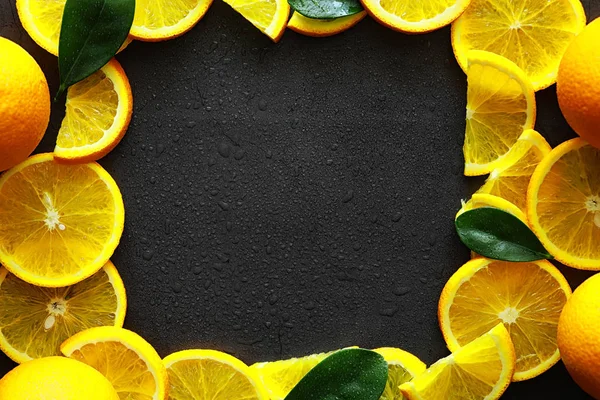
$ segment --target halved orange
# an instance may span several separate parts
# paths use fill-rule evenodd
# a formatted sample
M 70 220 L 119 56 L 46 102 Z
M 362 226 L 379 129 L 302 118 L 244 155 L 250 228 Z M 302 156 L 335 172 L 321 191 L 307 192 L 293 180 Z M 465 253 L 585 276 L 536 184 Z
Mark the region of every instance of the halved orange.
M 528 190 L 528 214 L 531 227 L 547 250 L 559 261 L 574 268 L 590 270 L 600 270 L 600 150 L 577 137 L 558 146 L 547 155 L 537 167 L 531 179 Z
M 288 23 L 288 28 L 300 34 L 316 37 L 323 37 L 332 36 L 343 32 L 353 27 L 361 21 L 367 14 L 366 10 L 356 14 L 344 17 L 326 20 L 309 18 L 305 17 L 297 12 L 293 12 L 292 16 Z

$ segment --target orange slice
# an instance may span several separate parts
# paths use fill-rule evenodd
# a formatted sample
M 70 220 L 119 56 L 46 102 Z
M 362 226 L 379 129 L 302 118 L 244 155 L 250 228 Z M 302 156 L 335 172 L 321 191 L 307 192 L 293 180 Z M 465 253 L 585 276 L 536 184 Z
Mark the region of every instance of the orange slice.
M 316 37 L 323 37 L 332 36 L 343 32 L 353 27 L 361 21 L 367 15 L 366 11 L 362 11 L 362 12 L 352 15 L 344 17 L 326 20 L 307 18 L 297 12 L 293 12 L 292 16 L 288 24 L 288 28 L 300 34 Z
M 263 33 L 276 42 L 280 40 L 284 32 L 287 25 L 290 12 L 290 7 L 287 0 L 223 0 L 250 22 Z
M 574 268 L 590 270 L 600 270 L 600 149 L 595 148 L 580 138 L 565 142 L 557 147 L 543 159 L 536 169 L 531 179 L 528 191 L 528 214 L 531 227 L 547 250 L 559 261 Z
M 83 163 L 95 161 L 105 156 L 117 146 L 127 131 L 132 115 L 133 100 L 129 81 L 119 63 L 114 59 L 101 69 L 79 83 L 69 87 L 66 102 L 66 113 L 60 128 L 54 153 L 56 161 L 66 163 Z
M 513 263 L 479 258 L 469 262 L 463 266 L 452 276 L 443 289 L 438 308 L 440 326 L 449 349 L 454 351 L 467 344 L 499 323 L 503 323 L 509 332 L 516 351 L 516 368 L 513 380 L 518 381 L 530 379 L 539 375 L 558 362 L 560 356 L 557 345 L 557 330 L 560 313 L 571 293 L 569 284 L 560 272 L 552 264 L 545 260 L 532 263 Z

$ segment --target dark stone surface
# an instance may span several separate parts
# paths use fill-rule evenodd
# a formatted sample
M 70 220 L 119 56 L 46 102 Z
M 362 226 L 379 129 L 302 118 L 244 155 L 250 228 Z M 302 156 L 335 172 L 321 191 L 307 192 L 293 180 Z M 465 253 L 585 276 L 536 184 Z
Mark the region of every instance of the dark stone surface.
M 448 354 L 437 325 L 436 308 L 440 291 L 449 277 L 470 256 L 455 234 L 452 220 L 460 204 L 482 181 L 461 175 L 466 81 L 452 54 L 448 28 L 422 36 L 406 36 L 387 29 L 368 18 L 350 31 L 332 38 L 312 39 L 289 32 L 275 45 L 219 0 L 197 26 L 181 39 L 155 44 L 135 42 L 118 57 L 131 80 L 135 102 L 133 122 L 121 145 L 101 162 L 121 186 L 126 206 L 126 229 L 114 259 L 127 287 L 129 303 L 126 327 L 140 333 L 163 355 L 186 348 L 213 348 L 232 353 L 248 363 L 319 352 L 352 345 L 368 347 L 393 346 L 404 348 L 430 363 Z M 512 385 L 504 399 L 586 399 L 560 364 L 538 379 Z M 57 87 L 57 59 L 38 48 L 21 28 L 12 0 L 0 0 L 0 34 L 22 44 L 42 65 L 54 92 Z M 573 135 L 558 110 L 554 86 L 538 94 L 538 128 L 554 146 Z M 53 105 L 52 123 L 38 151 L 51 151 L 64 111 L 63 101 Z M 563 267 L 573 287 L 590 275 Z M 600 16 L 600 0 L 585 1 L 589 17 Z M 0 376 L 14 366 L 0 355 Z

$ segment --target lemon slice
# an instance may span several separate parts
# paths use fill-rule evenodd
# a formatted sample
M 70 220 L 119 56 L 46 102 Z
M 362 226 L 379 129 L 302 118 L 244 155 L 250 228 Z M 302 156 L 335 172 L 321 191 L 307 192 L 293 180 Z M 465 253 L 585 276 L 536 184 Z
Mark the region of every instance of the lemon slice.
M 136 9 L 133 23 L 130 33 L 133 38 L 144 41 L 161 41 L 179 37 L 194 27 L 206 13 L 212 3 L 212 0 L 180 0 L 176 1 L 168 0 L 136 0 Z
M 524 211 L 526 211 L 526 204 L 527 190 L 531 176 L 539 163 L 551 151 L 551 147 L 547 142 L 540 134 L 533 130 L 528 130 L 523 133 L 511 150 L 504 163 L 493 170 L 482 187 L 477 192 L 491 194 L 504 198 Z
M 68 339 L 61 345 L 60 350 L 65 356 L 87 364 L 99 371 L 110 381 L 122 400 L 128 399 L 143 400 L 165 400 L 168 378 L 166 369 L 161 359 L 153 347 L 137 334 L 122 328 L 104 326 L 93 328 L 78 333 Z
M 344 17 L 326 20 L 309 18 L 305 17 L 297 12 L 293 12 L 292 16 L 287 24 L 288 28 L 300 34 L 315 37 L 323 37 L 332 36 L 343 32 L 353 27 L 361 21 L 367 14 L 366 10 L 356 14 Z
M 579 138 L 565 142 L 557 147 L 543 159 L 536 169 L 531 179 L 528 191 L 528 215 L 531 227 L 547 250 L 559 261 L 574 268 L 590 270 L 600 270 L 600 149 L 595 148 Z
M 54 55 L 58 55 L 58 47 L 63 13 L 66 0 L 16 0 L 16 6 L 19 18 L 24 28 L 33 40 L 42 48 Z M 131 43 L 131 38 L 128 38 L 119 51 L 121 51 Z
M 304 376 L 318 364 L 333 353 L 332 352 L 309 355 L 304 357 L 270 362 L 265 362 L 253 364 L 250 368 L 263 384 L 271 400 L 283 400 Z
M 278 42 L 283 34 L 287 25 L 290 12 L 290 7 L 287 0 L 223 0 L 228 4 L 263 33 L 273 40 L 274 42 Z
M 468 54 L 470 50 L 486 50 L 506 57 L 523 69 L 536 91 L 552 85 L 556 80 L 559 64 L 571 40 L 582 31 L 586 24 L 586 19 L 583 7 L 579 0 L 524 0 L 517 2 L 513 0 L 472 0 L 471 4 L 462 15 L 452 24 L 452 43 L 455 55 L 463 70 L 468 71 Z
M 126 297 L 124 285 L 114 265 L 109 261 L 102 269 L 90 277 L 74 285 L 60 288 L 41 288 L 27 283 L 10 274 L 5 268 L 0 269 L 0 349 L 16 362 L 20 363 L 38 358 L 60 355 L 60 344 L 73 334 L 95 326 L 115 326 L 122 327 L 126 310 Z
M 502 166 L 505 158 L 524 130 L 532 129 L 535 123 L 536 111 L 535 93 L 529 81 L 523 71 L 511 61 L 492 53 L 481 51 L 471 51 L 468 57 L 468 85 L 465 141 L 463 150 L 465 159 L 465 175 L 470 176 L 487 174 Z
M 401 385 L 399 390 L 410 400 L 496 400 L 502 395 L 510 383 L 515 367 L 515 351 L 508 332 L 503 325 L 499 324 L 491 330 L 463 347 L 458 349 L 449 356 L 438 361 L 421 374 L 411 381 Z
M 67 286 L 79 282 L 97 272 L 111 257 L 119 242 L 124 226 L 124 207 L 120 191 L 112 177 L 99 164 L 62 165 L 55 162 L 52 154 L 41 154 L 32 157 L 0 176 L 0 261 L 9 271 L 27 282 L 38 286 L 55 287 Z
M 396 348 L 381 348 L 373 350 L 382 355 L 388 364 L 388 380 L 384 391 L 379 400 L 401 400 L 405 398 L 399 390 L 399 385 L 409 381 L 421 374 L 426 370 L 426 366 L 423 362 L 413 355 L 403 350 Z
M 403 32 L 412 33 L 423 33 L 433 31 L 449 24 L 461 15 L 468 6 L 471 0 L 421 0 L 417 1 L 411 0 L 362 0 L 363 5 L 372 17 L 380 23 L 392 29 Z
M 547 370 L 559 361 L 560 357 L 557 345 L 557 329 L 560 313 L 571 293 L 570 286 L 559 270 L 546 260 L 530 263 L 512 263 L 479 258 L 464 265 L 450 278 L 442 292 L 439 305 L 439 316 L 441 329 L 449 349 L 455 351 L 499 323 L 504 323 L 510 334 L 516 353 L 516 368 L 513 380 L 520 381 L 536 377 Z
M 186 350 L 169 355 L 163 360 L 167 369 L 169 378 L 169 393 L 168 398 L 174 400 L 269 400 L 269 397 L 261 383 L 246 364 L 232 356 L 218 351 L 210 350 Z
M 60 128 L 54 153 L 56 160 L 65 163 L 82 163 L 95 161 L 105 156 L 116 147 L 126 133 L 132 114 L 133 100 L 129 81 L 119 63 L 114 59 L 101 69 L 79 83 L 69 87 L 66 102 L 66 113 Z

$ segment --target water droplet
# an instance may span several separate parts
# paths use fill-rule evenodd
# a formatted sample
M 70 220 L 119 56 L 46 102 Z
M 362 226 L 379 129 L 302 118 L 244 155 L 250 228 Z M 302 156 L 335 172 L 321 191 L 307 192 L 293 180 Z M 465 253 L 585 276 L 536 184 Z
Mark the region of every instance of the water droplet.
M 230 156 L 231 150 L 230 146 L 226 143 L 222 142 L 218 144 L 217 149 L 218 152 L 222 157 L 227 158 Z
M 400 309 L 396 306 L 392 306 L 394 307 L 387 307 L 380 310 L 380 315 L 389 317 L 393 317 L 398 311 Z
M 352 200 L 354 196 L 354 192 L 353 190 L 349 190 L 342 199 L 342 200 L 343 203 L 347 203 L 351 201 Z
M 409 293 L 411 290 L 409 287 L 405 286 L 398 286 L 393 289 L 393 293 L 397 296 L 403 296 Z
M 266 111 L 267 107 L 267 102 L 265 100 L 261 99 L 258 104 L 260 110 L 262 111 Z
M 171 287 L 174 293 L 181 293 L 182 289 L 182 284 L 180 282 L 176 282 L 172 284 L 172 287 Z

